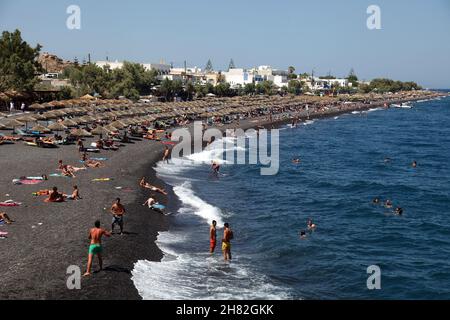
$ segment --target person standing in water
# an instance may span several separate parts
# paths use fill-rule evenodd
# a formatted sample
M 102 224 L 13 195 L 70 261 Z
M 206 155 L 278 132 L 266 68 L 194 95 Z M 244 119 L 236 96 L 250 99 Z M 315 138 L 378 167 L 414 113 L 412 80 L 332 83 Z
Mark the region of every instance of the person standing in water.
M 170 150 L 168 146 L 165 146 L 165 149 L 163 155 L 162 161 L 168 163 L 169 163 L 170 151 Z
M 218 162 L 214 161 L 213 160 L 211 168 L 213 173 L 217 175 L 219 174 L 220 166 L 220 164 Z
M 232 259 L 231 250 L 231 241 L 233 238 L 233 233 L 231 229 L 230 228 L 228 223 L 225 223 L 224 226 L 224 233 L 222 241 L 222 249 L 225 261 L 228 261 Z
M 214 252 L 216 245 L 217 234 L 216 227 L 217 222 L 214 220 L 213 219 L 212 224 L 210 227 L 210 252 L 211 254 L 214 253 Z
M 100 227 L 100 220 L 96 220 L 94 225 L 95 227 L 90 230 L 89 237 L 90 242 L 88 259 L 87 270 L 84 276 L 91 276 L 91 271 L 93 256 L 97 255 L 99 263 L 100 271 L 102 270 L 103 266 L 103 262 L 101 252 L 102 254 L 102 250 L 101 239 L 103 235 L 110 237 L 111 233 L 101 228 Z

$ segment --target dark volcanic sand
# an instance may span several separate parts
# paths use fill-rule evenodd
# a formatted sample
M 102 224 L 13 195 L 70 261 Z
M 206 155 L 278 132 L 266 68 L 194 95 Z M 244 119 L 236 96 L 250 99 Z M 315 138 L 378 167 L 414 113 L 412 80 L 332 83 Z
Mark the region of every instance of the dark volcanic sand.
M 134 144 L 126 144 L 118 151 L 104 151 L 90 156 L 107 157 L 106 167 L 77 172 L 75 179 L 56 177 L 50 177 L 49 180 L 37 185 L 12 185 L 12 179 L 22 176 L 37 176 L 43 174 L 56 173 L 58 159 L 75 166 L 83 166 L 79 162 L 79 153 L 74 145 L 64 146 L 57 149 L 44 149 L 26 146 L 21 142 L 11 145 L 0 145 L 0 201 L 11 199 L 23 203 L 21 207 L 5 208 L 0 207 L 0 211 L 5 211 L 16 221 L 14 224 L 1 226 L 0 230 L 9 232 L 8 238 L 0 241 L 1 260 L 0 267 L 0 299 L 141 299 L 131 280 L 131 271 L 135 262 L 140 259 L 161 260 L 162 254 L 155 243 L 158 231 L 167 229 L 165 217 L 141 205 L 150 193 L 140 189 L 138 185 L 139 179 L 145 175 L 156 185 L 163 186 L 163 182 L 156 180 L 152 166 L 162 156 L 163 144 L 143 140 Z M 122 236 L 115 234 L 110 238 L 104 238 L 104 271 L 82 279 L 81 290 L 68 290 L 66 286 L 66 270 L 69 265 L 78 265 L 84 274 L 87 262 L 88 232 L 97 218 L 105 229 L 111 230 L 111 216 L 109 208 L 116 197 L 120 197 L 127 211 L 124 230 L 126 234 Z M 70 193 L 74 184 L 78 185 L 83 200 L 60 203 L 43 203 L 44 197 L 34 197 L 32 192 L 57 186 L 60 192 Z M 110 182 L 91 182 L 91 178 L 110 177 L 115 179 Z M 125 192 L 114 188 L 118 186 L 133 188 L 133 192 Z M 98 269 L 98 261 L 94 260 L 93 271 Z M 169 202 L 175 196 L 169 194 Z M 159 196 L 161 203 L 166 201 Z
M 162 253 L 155 243 L 158 232 L 168 229 L 167 220 L 163 215 L 154 212 L 141 205 L 151 192 L 140 189 L 138 185 L 139 179 L 145 175 L 153 184 L 166 187 L 169 194 L 167 198 L 169 212 L 175 212 L 178 205 L 178 200 L 169 187 L 155 177 L 155 172 L 151 167 L 162 157 L 163 145 L 156 142 L 144 141 L 133 144 L 126 144 L 118 151 L 103 151 L 99 154 L 89 154 L 93 157 L 107 157 L 106 167 L 78 172 L 76 179 L 53 177 L 39 185 L 12 185 L 12 179 L 22 176 L 35 176 L 57 172 L 57 162 L 60 158 L 66 163 L 81 167 L 80 156 L 74 145 L 61 147 L 57 149 L 43 149 L 26 146 L 21 141 L 13 145 L 0 145 L 0 201 L 11 199 L 23 203 L 22 207 L 6 208 L 0 207 L 0 211 L 6 211 L 16 222 L 11 225 L 0 226 L 0 230 L 9 232 L 8 238 L 0 241 L 1 260 L 0 267 L 0 299 L 141 299 L 131 280 L 131 271 L 135 262 L 142 259 L 158 261 L 162 258 Z M 86 267 L 89 242 L 87 235 L 95 220 L 100 219 L 103 227 L 109 230 L 111 221 L 110 206 L 116 197 L 120 197 L 127 210 L 125 218 L 125 235 L 121 236 L 117 234 L 103 240 L 104 271 L 82 279 L 81 290 L 68 290 L 66 286 L 67 275 L 66 270 L 69 265 L 79 265 L 83 274 Z M 60 192 L 71 193 L 73 184 L 79 185 L 82 200 L 48 204 L 43 202 L 45 197 L 33 197 L 32 192 L 57 186 Z M 269 123 L 266 118 L 241 121 L 239 126 L 244 129 L 260 125 L 265 127 L 278 126 L 292 121 L 288 119 L 274 119 L 273 123 Z M 352 110 L 340 111 L 335 109 L 325 113 L 312 114 L 311 119 L 338 115 Z M 108 182 L 91 182 L 92 178 L 111 177 L 115 180 Z M 376 104 L 360 106 L 360 110 L 383 106 L 382 102 Z M 118 186 L 132 188 L 132 192 L 125 192 L 114 188 Z M 167 203 L 163 197 L 156 195 L 158 202 Z M 237 124 L 232 124 L 219 129 L 234 128 Z M 94 260 L 93 270 L 97 270 L 99 264 Z M 88 144 L 93 140 L 88 138 L 84 145 Z M 305 114 L 300 116 L 305 121 Z M 392 103 L 402 101 L 388 101 Z M 12 132 L 0 131 L 8 134 Z

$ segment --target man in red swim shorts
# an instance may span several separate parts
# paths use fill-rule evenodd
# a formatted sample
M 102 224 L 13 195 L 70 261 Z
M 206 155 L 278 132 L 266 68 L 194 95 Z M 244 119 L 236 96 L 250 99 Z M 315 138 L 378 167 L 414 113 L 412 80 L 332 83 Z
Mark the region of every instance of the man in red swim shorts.
M 211 254 L 215 252 L 214 251 L 216 246 L 216 236 L 217 238 L 216 229 L 216 225 L 217 223 L 214 219 L 210 228 L 210 252 Z

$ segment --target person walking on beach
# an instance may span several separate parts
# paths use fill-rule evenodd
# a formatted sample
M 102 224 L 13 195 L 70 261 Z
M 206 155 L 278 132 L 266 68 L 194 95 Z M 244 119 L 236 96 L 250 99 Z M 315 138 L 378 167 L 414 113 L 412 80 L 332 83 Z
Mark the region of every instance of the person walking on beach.
M 222 248 L 223 254 L 225 261 L 228 261 L 232 259 L 231 252 L 231 241 L 233 238 L 233 233 L 231 229 L 230 228 L 228 223 L 225 223 L 224 226 L 224 233 L 222 241 Z
M 170 150 L 168 146 L 165 146 L 165 149 L 163 155 L 162 161 L 168 163 L 169 163 L 170 151 Z
M 210 227 L 210 252 L 211 254 L 215 252 L 214 251 L 216 246 L 217 233 L 216 228 L 217 223 L 214 219 L 212 222 L 212 224 Z
M 113 216 L 112 223 L 112 229 L 111 233 L 115 232 L 114 231 L 115 224 L 118 224 L 120 228 L 120 235 L 123 235 L 123 217 L 125 213 L 126 212 L 124 207 L 120 202 L 120 198 L 116 198 L 116 200 L 112 206 L 110 210 Z
M 111 233 L 101 228 L 100 227 L 100 220 L 96 220 L 94 225 L 95 227 L 90 230 L 89 237 L 90 242 L 87 268 L 86 272 L 84 276 L 91 276 L 91 271 L 93 256 L 97 255 L 99 263 L 100 271 L 103 269 L 102 250 L 101 239 L 103 235 L 110 237 Z

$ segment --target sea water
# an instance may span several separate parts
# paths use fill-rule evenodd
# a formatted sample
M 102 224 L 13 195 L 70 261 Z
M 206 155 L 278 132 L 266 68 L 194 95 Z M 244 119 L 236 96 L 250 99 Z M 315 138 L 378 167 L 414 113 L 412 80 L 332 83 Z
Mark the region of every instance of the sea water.
M 156 169 L 159 176 L 173 187 L 182 204 L 180 209 L 169 216 L 170 230 L 159 235 L 157 243 L 165 254 L 162 262 L 137 261 L 133 273 L 133 281 L 143 299 L 450 299 L 450 98 L 413 103 L 414 109 L 373 109 L 369 111 L 307 122 L 296 127 L 284 126 L 280 132 L 280 172 L 274 176 L 261 176 L 259 165 L 235 165 L 224 161 L 219 177 L 211 176 L 210 163 L 222 156 L 213 151 L 206 151 L 169 164 L 158 164 Z M 232 245 L 233 261 L 225 263 L 219 249 L 223 229 L 218 229 L 218 246 L 215 254 L 209 255 L 209 224 L 214 218 L 222 228 L 224 222 L 229 222 L 235 236 Z M 367 286 L 367 267 L 377 265 L 381 272 L 381 290 L 369 290 Z M 394 215 L 391 209 L 371 203 L 374 197 L 389 199 L 404 210 L 403 216 Z M 305 240 L 299 237 L 300 230 L 305 230 L 308 217 L 318 225 L 313 232 L 307 232 Z M 301 164 L 292 164 L 292 158 L 301 158 Z M 417 169 L 410 166 L 414 159 L 418 164 Z

